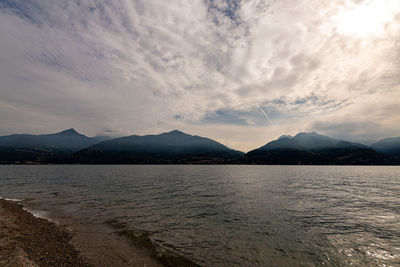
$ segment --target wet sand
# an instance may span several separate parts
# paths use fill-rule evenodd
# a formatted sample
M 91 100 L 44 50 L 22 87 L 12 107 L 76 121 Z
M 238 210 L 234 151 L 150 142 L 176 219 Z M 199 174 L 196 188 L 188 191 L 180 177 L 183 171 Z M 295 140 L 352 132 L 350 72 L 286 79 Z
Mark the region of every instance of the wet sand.
M 105 226 L 97 225 L 86 225 L 82 224 L 77 221 L 70 221 L 69 230 L 63 225 L 59 225 L 44 219 L 35 217 L 30 213 L 24 210 L 22 205 L 17 203 L 0 199 L 0 266 L 163 266 L 157 258 L 152 255 L 152 252 L 143 247 L 132 245 L 127 238 L 113 234 L 112 230 Z M 103 234 L 98 235 L 99 231 Z

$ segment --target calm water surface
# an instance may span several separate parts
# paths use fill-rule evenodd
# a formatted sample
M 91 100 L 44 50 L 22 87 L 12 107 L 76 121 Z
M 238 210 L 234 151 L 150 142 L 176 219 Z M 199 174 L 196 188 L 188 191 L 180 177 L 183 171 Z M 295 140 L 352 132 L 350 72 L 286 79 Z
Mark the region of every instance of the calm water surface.
M 126 223 L 131 228 L 148 232 L 155 243 L 187 257 L 202 265 L 209 266 L 229 266 L 234 265 L 257 266 L 341 266 L 345 265 L 366 266 L 400 266 L 400 167 L 252 166 L 0 166 L 0 196 L 10 198 L 34 199 L 42 209 L 57 210 L 84 220 L 106 221 L 111 219 Z

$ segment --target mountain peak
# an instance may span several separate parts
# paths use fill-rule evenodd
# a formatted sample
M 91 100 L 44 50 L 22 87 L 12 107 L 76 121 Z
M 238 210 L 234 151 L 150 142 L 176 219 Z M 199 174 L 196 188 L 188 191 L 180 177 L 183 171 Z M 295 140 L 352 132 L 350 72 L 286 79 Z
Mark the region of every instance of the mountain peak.
M 187 134 L 181 131 L 174 129 L 176 130 L 173 130 L 169 132 L 165 133 L 167 134 L 172 135 L 187 135 Z
M 80 135 L 75 129 L 71 128 L 69 129 L 67 129 L 63 131 L 56 133 L 58 135 Z
M 294 137 L 309 136 L 323 136 L 315 132 L 300 132 Z
M 283 135 L 279 137 L 278 140 L 288 138 L 289 139 L 294 138 L 290 135 Z
M 264 150 L 283 149 L 309 150 L 325 148 L 329 147 L 333 147 L 339 143 L 339 140 L 313 132 L 309 133 L 301 132 L 293 137 L 287 135 L 282 136 L 278 139 L 270 142 L 264 146 L 258 149 Z

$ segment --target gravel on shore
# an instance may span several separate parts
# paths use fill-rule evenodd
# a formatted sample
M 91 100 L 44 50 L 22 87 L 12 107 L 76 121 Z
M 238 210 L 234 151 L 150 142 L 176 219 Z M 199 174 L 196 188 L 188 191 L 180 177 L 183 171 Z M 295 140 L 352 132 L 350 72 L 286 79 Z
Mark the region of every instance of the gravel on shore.
M 41 218 L 36 217 L 31 213 L 25 210 L 23 205 L 18 202 L 11 201 L 0 198 L 0 266 L 34 267 L 39 266 L 78 266 L 143 266 L 152 267 L 171 266 L 175 267 L 199 266 L 184 257 L 166 252 L 160 254 L 152 242 L 141 235 L 137 236 L 133 231 L 119 227 L 113 229 L 100 224 L 84 224 L 71 218 L 61 220 L 65 224 L 60 224 Z
M 24 211 L 22 205 L 17 203 L 0 199 L 0 266 L 90 266 L 92 265 L 85 261 L 69 242 L 71 239 L 71 234 L 62 227 L 44 219 L 34 217 L 31 213 Z

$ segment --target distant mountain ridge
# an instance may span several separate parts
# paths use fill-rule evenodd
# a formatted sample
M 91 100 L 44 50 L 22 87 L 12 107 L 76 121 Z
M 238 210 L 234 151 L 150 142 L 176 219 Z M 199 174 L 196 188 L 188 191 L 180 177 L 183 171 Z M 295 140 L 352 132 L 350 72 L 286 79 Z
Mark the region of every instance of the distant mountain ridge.
M 0 164 L 26 163 L 33 164 L 55 164 L 59 163 L 68 164 L 286 164 L 325 165 L 400 165 L 400 137 L 383 139 L 369 147 L 362 144 L 333 138 L 315 133 L 299 133 L 295 136 L 285 135 L 245 154 L 245 153 L 229 148 L 222 144 L 208 138 L 192 135 L 176 130 L 155 135 L 135 135 L 117 138 L 112 138 L 105 136 L 88 137 L 71 128 L 57 133 L 37 135 L 25 134 L 16 134 L 5 136 L 0 136 Z
M 44 150 L 57 151 L 70 152 L 74 152 L 84 148 L 91 145 L 95 143 L 93 139 L 79 133 L 72 128 L 57 133 L 51 134 L 36 135 L 26 134 L 17 134 L 5 136 L 0 136 L 0 147 L 21 148 L 27 149 L 25 148 Z
M 78 162 L 91 163 L 113 163 L 136 164 L 140 163 L 157 164 L 166 163 L 164 164 L 179 163 L 222 163 L 230 159 L 238 158 L 245 153 L 233 150 L 213 140 L 198 136 L 189 135 L 177 130 L 169 132 L 153 135 L 140 136 L 136 135 L 118 138 L 111 140 L 98 143 L 79 152 L 75 155 Z
M 311 133 L 300 133 L 293 137 L 289 136 L 282 136 L 276 140 L 270 142 L 259 148 L 246 153 L 242 160 L 242 163 L 261 164 L 320 165 L 387 165 L 398 164 L 398 161 L 365 145 L 358 143 L 340 140 L 325 136 L 313 132 Z
M 51 134 L 34 135 L 30 134 L 17 134 L 0 137 L 0 163 L 21 163 L 25 162 L 40 163 L 64 163 L 66 156 L 96 143 L 96 140 L 93 139 L 79 133 L 72 128 L 57 133 Z
M 339 140 L 313 132 L 309 133 L 304 133 L 302 132 L 293 137 L 285 135 L 280 137 L 276 140 L 272 141 L 261 147 L 257 150 L 264 150 L 283 149 L 281 148 L 289 149 L 310 150 L 314 150 L 327 148 L 334 147 L 341 148 L 350 147 L 354 147 L 367 148 L 367 146 L 357 143 L 346 141 Z
M 371 147 L 378 151 L 380 151 L 386 154 L 394 156 L 400 157 L 400 137 L 392 137 L 390 138 L 386 138 L 379 141 L 371 145 Z

